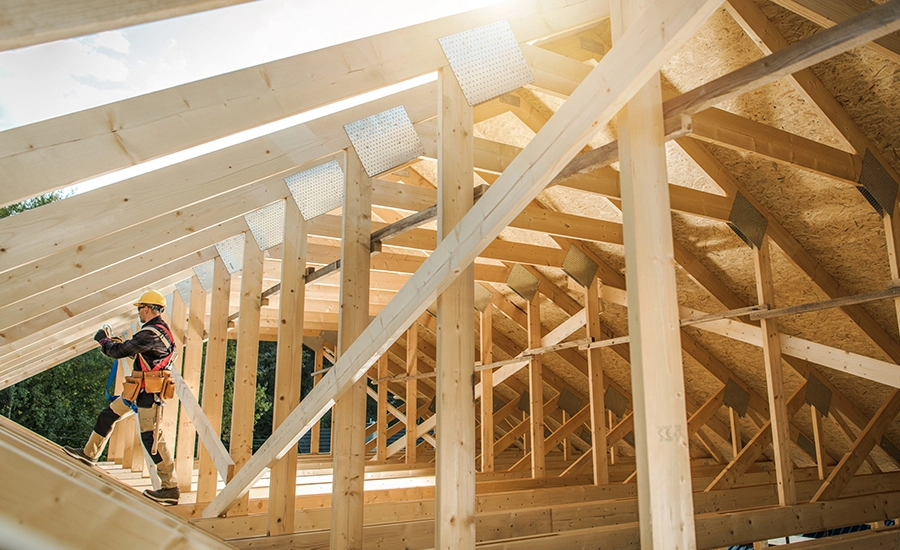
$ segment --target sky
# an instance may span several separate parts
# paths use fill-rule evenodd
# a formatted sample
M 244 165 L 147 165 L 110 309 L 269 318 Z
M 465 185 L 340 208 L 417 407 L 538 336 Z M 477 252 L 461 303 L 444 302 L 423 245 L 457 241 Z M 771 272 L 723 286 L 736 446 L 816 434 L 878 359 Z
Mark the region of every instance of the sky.
M 182 17 L 0 53 L 0 140 L 4 130 L 250 66 L 493 4 L 500 0 L 379 0 L 375 2 L 362 0 L 263 0 Z

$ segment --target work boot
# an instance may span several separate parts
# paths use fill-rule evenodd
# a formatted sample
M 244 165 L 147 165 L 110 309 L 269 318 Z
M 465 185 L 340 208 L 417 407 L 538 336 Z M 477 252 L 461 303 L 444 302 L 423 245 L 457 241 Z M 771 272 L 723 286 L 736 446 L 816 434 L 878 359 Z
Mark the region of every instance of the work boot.
M 171 488 L 162 488 L 158 490 L 145 490 L 142 494 L 153 500 L 162 504 L 171 505 L 177 505 L 180 497 L 180 489 L 176 486 Z
M 84 452 L 82 448 L 76 448 L 67 446 L 63 446 L 63 450 L 68 454 L 73 457 L 79 460 L 85 464 L 89 466 L 95 466 L 95 461 Z

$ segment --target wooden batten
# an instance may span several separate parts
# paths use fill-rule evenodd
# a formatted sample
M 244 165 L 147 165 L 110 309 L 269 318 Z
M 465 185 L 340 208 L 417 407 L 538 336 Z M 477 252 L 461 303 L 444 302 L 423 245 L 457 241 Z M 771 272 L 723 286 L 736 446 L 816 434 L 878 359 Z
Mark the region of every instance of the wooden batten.
M 196 396 L 199 392 L 203 347 L 203 337 L 205 332 L 206 316 L 207 292 L 203 289 L 197 276 L 193 275 L 190 282 L 190 297 L 182 376 L 188 390 Z M 191 489 L 191 482 L 194 465 L 194 453 L 196 437 L 196 430 L 188 414 L 180 414 L 179 421 L 176 448 L 176 472 L 181 490 L 188 493 Z

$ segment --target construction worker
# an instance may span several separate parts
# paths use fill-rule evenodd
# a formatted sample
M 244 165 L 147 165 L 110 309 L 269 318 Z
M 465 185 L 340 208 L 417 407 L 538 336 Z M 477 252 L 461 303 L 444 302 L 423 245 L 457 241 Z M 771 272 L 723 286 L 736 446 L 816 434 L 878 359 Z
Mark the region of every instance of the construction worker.
M 166 305 L 165 297 L 157 291 L 149 290 L 135 303 L 142 325 L 132 339 L 122 342 L 113 341 L 104 330 L 98 331 L 94 338 L 100 345 L 103 354 L 116 359 L 130 357 L 134 359 L 132 376 L 126 378 L 122 394 L 114 400 L 100 413 L 86 445 L 82 448 L 63 447 L 67 453 L 89 465 L 93 465 L 98 458 L 116 422 L 130 415 L 136 407 L 142 442 L 156 465 L 161 484 L 160 490 L 144 490 L 144 495 L 162 504 L 177 504 L 180 496 L 173 459 L 158 428 L 161 389 L 156 382 L 162 374 L 169 383 L 167 370 L 174 357 L 176 348 L 171 331 L 161 317 Z

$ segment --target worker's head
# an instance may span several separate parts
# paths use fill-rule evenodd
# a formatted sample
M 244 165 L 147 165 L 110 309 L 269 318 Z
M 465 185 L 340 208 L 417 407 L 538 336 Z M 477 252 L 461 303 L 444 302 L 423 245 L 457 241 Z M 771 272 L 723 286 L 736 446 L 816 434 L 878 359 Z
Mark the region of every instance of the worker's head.
M 148 290 L 142 294 L 138 301 L 133 305 L 138 308 L 138 312 L 141 322 L 144 323 L 158 316 L 164 311 L 167 304 L 164 296 L 156 290 Z

